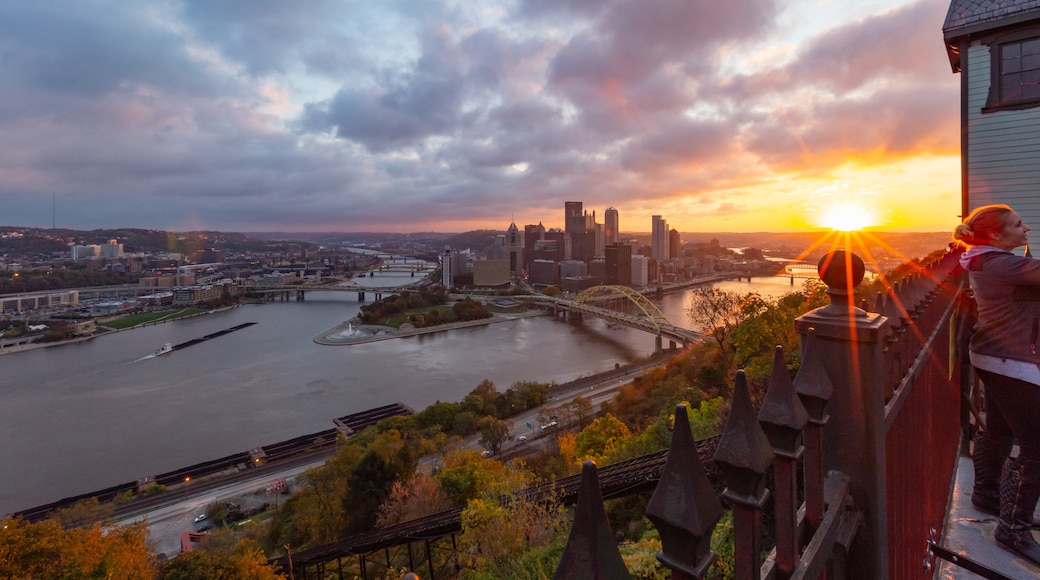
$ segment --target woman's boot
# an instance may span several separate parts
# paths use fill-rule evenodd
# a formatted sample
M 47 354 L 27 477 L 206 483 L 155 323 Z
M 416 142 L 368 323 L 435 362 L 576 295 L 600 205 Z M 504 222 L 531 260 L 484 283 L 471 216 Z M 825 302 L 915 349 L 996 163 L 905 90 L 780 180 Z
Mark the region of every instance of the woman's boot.
M 971 498 L 972 503 L 979 511 L 993 515 L 999 515 L 1000 507 L 999 491 L 1004 462 L 1008 458 L 1012 445 L 1012 440 L 1008 438 L 1004 440 L 991 439 L 986 431 L 978 431 L 973 440 L 972 458 L 974 467 L 974 486 Z
M 1005 464 L 1000 483 L 1000 513 L 995 534 L 996 542 L 1039 565 L 1040 565 L 1040 546 L 1032 535 L 1032 517 L 1040 495 L 1040 461 L 1034 460 L 1024 461 L 1009 459 Z

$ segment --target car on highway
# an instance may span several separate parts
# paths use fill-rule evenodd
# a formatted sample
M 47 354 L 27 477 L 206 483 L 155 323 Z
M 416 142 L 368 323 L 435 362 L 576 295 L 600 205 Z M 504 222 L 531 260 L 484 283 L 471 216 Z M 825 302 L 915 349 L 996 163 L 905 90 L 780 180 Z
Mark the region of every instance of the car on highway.
M 204 521 L 207 517 L 205 513 L 198 515 L 194 520 L 195 523 L 198 523 Z
M 527 436 L 525 435 L 521 435 L 516 439 L 521 442 L 522 442 L 527 440 Z

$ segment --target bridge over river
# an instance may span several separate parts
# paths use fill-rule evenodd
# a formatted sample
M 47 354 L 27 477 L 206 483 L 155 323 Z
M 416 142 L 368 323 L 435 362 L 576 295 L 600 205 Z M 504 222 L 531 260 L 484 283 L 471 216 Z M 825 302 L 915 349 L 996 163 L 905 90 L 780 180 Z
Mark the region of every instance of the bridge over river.
M 656 335 L 656 349 L 661 351 L 663 339 L 669 339 L 673 348 L 680 342 L 684 347 L 701 340 L 704 334 L 672 324 L 655 304 L 641 293 L 625 286 L 606 285 L 593 287 L 583 291 L 573 300 L 540 295 L 524 296 L 514 296 L 517 300 L 533 306 L 552 310 L 554 315 L 574 319 L 586 315 L 596 316 L 620 324 Z M 601 307 L 593 303 L 613 302 L 633 305 L 641 314 L 630 314 L 619 310 Z

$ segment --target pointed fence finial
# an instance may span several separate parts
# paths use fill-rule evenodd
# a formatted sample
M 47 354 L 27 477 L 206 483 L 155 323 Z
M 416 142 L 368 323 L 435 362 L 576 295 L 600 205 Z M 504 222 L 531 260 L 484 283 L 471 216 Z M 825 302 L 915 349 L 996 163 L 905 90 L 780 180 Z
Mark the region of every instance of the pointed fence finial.
M 572 529 L 559 564 L 553 576 L 553 580 L 630 580 L 631 576 L 626 567 L 618 549 L 607 519 L 595 463 L 590 460 L 583 463 L 581 484 Z
M 759 421 L 774 449 L 793 454 L 796 453 L 801 444 L 800 439 L 801 433 L 808 421 L 808 413 L 797 396 L 786 365 L 782 346 L 775 347 L 774 365 L 768 389 L 758 416 Z
M 714 456 L 714 460 L 723 476 L 727 487 L 724 497 L 751 505 L 763 503 L 769 495 L 765 487 L 765 476 L 775 457 L 774 451 L 756 416 L 750 397 L 744 372 L 737 371 L 729 415 Z
M 823 419 L 826 406 L 834 392 L 833 384 L 820 358 L 815 329 L 810 327 L 806 335 L 806 340 L 800 368 L 793 382 L 795 390 L 811 419 L 818 421 Z
M 694 442 L 685 405 L 676 406 L 672 439 L 667 461 L 656 489 L 646 510 L 646 514 L 660 534 L 663 549 L 658 555 L 658 560 L 668 568 L 694 578 L 703 578 L 716 556 L 710 549 L 711 534 L 723 513 L 723 508 L 707 477 Z

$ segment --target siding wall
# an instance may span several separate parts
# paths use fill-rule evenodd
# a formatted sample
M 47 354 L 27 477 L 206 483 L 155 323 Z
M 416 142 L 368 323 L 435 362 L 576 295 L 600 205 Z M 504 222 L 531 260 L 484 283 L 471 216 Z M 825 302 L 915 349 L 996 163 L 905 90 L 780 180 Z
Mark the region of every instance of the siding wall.
M 984 114 L 981 111 L 987 101 L 990 84 L 990 51 L 988 46 L 975 42 L 969 48 L 967 58 L 968 90 L 968 191 L 969 210 L 991 203 L 1006 203 L 1021 215 L 1026 224 L 1040 235 L 1040 107 L 1016 111 L 1001 111 Z M 1033 255 L 1040 245 L 1034 242 Z

